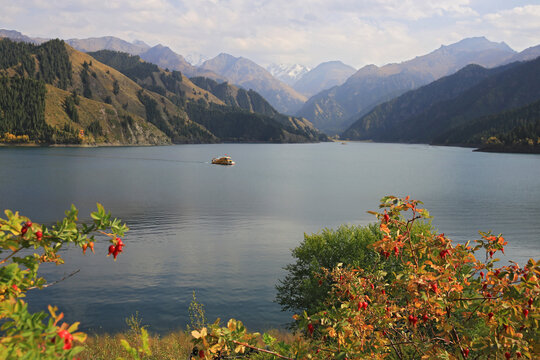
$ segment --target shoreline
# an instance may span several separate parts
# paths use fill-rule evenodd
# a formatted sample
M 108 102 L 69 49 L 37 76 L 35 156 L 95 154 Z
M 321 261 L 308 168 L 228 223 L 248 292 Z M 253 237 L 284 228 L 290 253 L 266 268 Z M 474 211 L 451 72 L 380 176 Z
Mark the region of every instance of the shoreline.
M 119 147 L 146 147 L 163 146 L 186 145 L 204 145 L 227 144 L 301 144 L 340 143 L 344 145 L 348 143 L 362 143 L 385 144 L 423 145 L 449 147 L 465 148 L 472 149 L 473 152 L 498 153 L 517 154 L 531 154 L 536 155 L 540 154 L 540 147 L 534 147 L 533 149 L 520 147 L 482 147 L 469 145 L 451 144 L 408 143 L 404 142 L 378 142 L 370 140 L 346 140 L 330 139 L 330 141 L 308 142 L 230 142 L 226 141 L 222 142 L 204 143 L 184 143 L 176 144 L 172 143 L 158 144 L 123 144 L 113 143 L 91 144 L 49 144 L 27 143 L 22 144 L 4 143 L 0 143 L 0 148 L 95 148 L 110 147 L 114 148 Z

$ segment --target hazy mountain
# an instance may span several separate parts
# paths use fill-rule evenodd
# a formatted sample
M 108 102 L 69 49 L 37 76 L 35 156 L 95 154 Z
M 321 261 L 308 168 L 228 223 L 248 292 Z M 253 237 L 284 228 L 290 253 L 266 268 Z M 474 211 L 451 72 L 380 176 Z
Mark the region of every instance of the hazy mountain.
M 190 80 L 199 87 L 210 92 L 221 100 L 227 105 L 244 109 L 248 111 L 265 115 L 277 121 L 286 127 L 294 131 L 300 132 L 313 141 L 324 141 L 328 140 L 326 136 L 313 127 L 311 123 L 305 119 L 285 115 L 281 114 L 275 109 L 259 94 L 253 90 L 246 90 L 237 86 L 231 85 L 226 82 L 219 83 L 211 79 L 202 77 L 193 77 Z
M 504 43 L 491 42 L 484 37 L 469 38 L 448 46 L 442 46 L 438 49 L 428 54 L 397 64 L 390 64 L 380 67 L 369 65 L 362 68 L 354 74 L 343 84 L 322 92 L 310 98 L 297 114 L 311 120 L 315 126 L 324 131 L 331 133 L 339 133 L 349 126 L 357 119 L 377 105 L 400 95 L 407 91 L 429 83 L 443 76 L 453 73 L 469 64 L 477 64 L 490 67 L 506 63 L 511 59 L 515 52 Z
M 540 58 L 529 62 L 518 62 L 491 69 L 486 69 L 476 65 L 471 65 L 454 74 L 415 90 L 407 92 L 398 98 L 378 106 L 354 123 L 342 136 L 353 139 L 369 139 L 377 141 L 436 143 L 450 144 L 457 139 L 452 134 L 456 129 L 474 124 L 478 118 L 525 106 L 540 99 Z M 491 125 L 484 122 L 485 128 L 474 131 L 488 130 Z M 467 138 L 461 134 L 460 139 Z
M 303 94 L 309 97 L 322 91 L 330 88 L 334 86 L 343 84 L 348 78 L 356 72 L 356 69 L 339 61 L 330 61 L 322 63 L 299 78 L 297 82 L 293 86 L 294 89 Z
M 141 58 L 146 61 L 157 65 L 164 69 L 180 71 L 188 77 L 203 76 L 221 81 L 225 81 L 224 77 L 218 75 L 211 71 L 200 69 L 192 65 L 181 55 L 174 52 L 168 47 L 159 44 L 140 54 Z
M 98 37 L 82 39 L 70 39 L 66 40 L 67 44 L 80 51 L 87 52 L 97 51 L 102 49 L 124 52 L 134 55 L 140 54 L 150 48 L 146 43 L 139 41 L 133 43 L 111 36 L 106 36 L 102 37 Z
M 299 64 L 270 64 L 266 69 L 276 78 L 282 81 L 290 86 L 292 86 L 305 74 L 311 69 L 303 65 Z
M 222 53 L 214 58 L 204 62 L 199 69 L 211 71 L 226 78 L 231 83 L 238 85 L 247 89 L 252 89 L 260 94 L 281 113 L 290 114 L 299 109 L 306 100 L 306 97 L 300 94 L 286 84 L 276 79 L 266 70 L 252 61 L 242 57 L 236 57 Z
M 519 53 L 514 55 L 511 59 L 511 61 L 527 61 L 535 59 L 540 56 L 540 45 L 536 45 L 538 46 L 530 47 L 528 48 Z
M 10 39 L 14 41 L 19 41 L 37 44 L 40 44 L 49 40 L 49 39 L 42 38 L 36 37 L 32 38 L 25 35 L 17 31 L 4 29 L 0 29 L 0 38 L 6 38 Z

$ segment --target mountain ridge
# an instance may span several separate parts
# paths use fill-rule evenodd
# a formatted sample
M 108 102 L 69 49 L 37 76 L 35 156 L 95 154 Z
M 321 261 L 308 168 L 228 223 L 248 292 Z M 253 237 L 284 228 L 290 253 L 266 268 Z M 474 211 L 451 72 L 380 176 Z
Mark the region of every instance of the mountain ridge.
M 511 50 L 506 44 L 492 42 L 483 37 L 476 37 L 464 39 L 456 43 L 443 46 L 427 54 L 399 63 L 388 64 L 381 67 L 373 65 L 368 65 L 360 69 L 341 85 L 335 87 L 328 91 L 317 94 L 310 98 L 296 114 L 305 117 L 322 130 L 336 133 L 344 130 L 362 115 L 378 104 L 400 95 L 407 91 L 429 83 L 441 77 L 452 73 L 471 63 L 476 63 L 486 66 L 500 65 L 515 55 L 515 51 Z

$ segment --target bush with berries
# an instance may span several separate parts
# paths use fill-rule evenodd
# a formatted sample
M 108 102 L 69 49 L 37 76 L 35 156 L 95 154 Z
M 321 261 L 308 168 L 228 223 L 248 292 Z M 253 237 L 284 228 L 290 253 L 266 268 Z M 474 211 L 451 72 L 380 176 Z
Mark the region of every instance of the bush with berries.
M 78 322 L 70 325 L 62 321 L 64 313 L 58 313 L 57 307 L 49 306 L 48 312 L 29 313 L 28 304 L 24 299 L 27 292 L 49 286 L 46 280 L 37 273 L 42 263 L 53 263 L 59 265 L 64 263 L 59 251 L 68 245 L 80 246 L 85 253 L 88 248 L 93 252 L 98 233 L 110 239 L 109 254 L 115 258 L 122 252 L 124 245 L 120 237 L 129 229 L 119 219 L 111 219 L 111 215 L 98 203 L 96 212 L 91 213 L 92 222 L 88 224 L 78 224 L 78 211 L 74 206 L 66 213 L 66 217 L 52 226 L 40 225 L 23 216 L 8 210 L 5 211 L 5 217 L 0 219 L 0 359 L 70 359 L 83 350 L 82 344 L 86 338 L 85 333 L 77 332 Z
M 430 217 L 419 201 L 388 196 L 382 199 L 379 212 L 371 212 L 377 217 L 381 237 L 370 246 L 378 255 L 378 262 L 400 262 L 395 272 L 389 276 L 387 266 L 375 266 L 370 272 L 358 267 L 339 265 L 316 274 L 318 283 L 330 289 L 323 309 L 314 313 L 305 312 L 294 316 L 299 331 L 295 342 L 287 344 L 276 341 L 267 335 L 249 333 L 240 321 L 230 320 L 224 328 L 219 322 L 193 331 L 192 335 L 201 360 L 246 354 L 247 349 L 255 349 L 260 356 L 267 355 L 271 358 L 301 359 L 486 359 L 537 358 L 540 348 L 540 315 L 538 311 L 540 288 L 540 265 L 532 258 L 522 267 L 514 262 L 498 267 L 496 254 L 503 253 L 507 241 L 500 235 L 481 233 L 481 239 L 463 244 L 455 244 L 443 234 L 438 234 L 430 230 L 412 235 L 415 224 Z

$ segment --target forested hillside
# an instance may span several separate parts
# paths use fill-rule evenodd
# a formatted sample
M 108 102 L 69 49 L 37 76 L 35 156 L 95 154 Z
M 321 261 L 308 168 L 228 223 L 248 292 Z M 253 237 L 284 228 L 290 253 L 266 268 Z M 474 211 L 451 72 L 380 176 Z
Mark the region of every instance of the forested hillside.
M 406 127 L 411 118 L 418 116 L 434 105 L 453 99 L 472 87 L 491 76 L 518 64 L 504 66 L 493 69 L 487 69 L 478 65 L 469 65 L 452 75 L 444 77 L 420 88 L 406 93 L 396 98 L 377 106 L 367 114 L 363 116 L 346 130 L 343 134 L 344 138 L 364 140 L 369 139 L 377 141 L 385 141 L 398 135 L 402 128 Z
M 208 143 L 226 140 L 208 130 L 202 123 L 209 124 L 213 121 L 221 121 L 215 110 L 219 109 L 219 113 L 235 119 L 231 126 L 246 122 L 246 126 L 240 125 L 236 134 L 234 128 L 227 129 L 227 140 L 240 141 L 317 141 L 319 133 L 315 130 L 283 124 L 272 118 L 227 105 L 212 93 L 196 86 L 178 71 L 170 72 L 126 54 L 111 52 L 100 53 L 103 61 L 110 62 L 113 67 L 106 65 L 87 54 L 79 52 L 59 40 L 52 40 L 39 45 L 2 39 L 0 43 L 0 143 L 67 144 L 98 145 L 192 143 Z M 219 129 L 224 124 L 215 124 L 214 129 Z M 191 117 L 201 119 L 201 123 L 193 121 Z M 188 103 L 190 113 L 186 111 Z
M 459 127 L 434 139 L 434 144 L 455 144 L 479 147 L 483 151 L 504 151 L 532 153 L 540 153 L 540 100 L 532 104 L 524 107 L 494 115 L 487 116 L 476 119 L 468 124 Z
M 486 135 L 479 135 L 485 131 L 494 135 L 500 132 L 511 133 L 510 127 L 519 125 L 521 112 L 509 111 L 525 107 L 540 99 L 540 58 L 529 62 L 515 63 L 488 70 L 475 65 L 469 66 L 459 72 L 416 90 L 407 93 L 396 99 L 380 105 L 359 120 L 343 133 L 343 138 L 397 142 L 440 143 L 451 145 L 481 145 Z M 518 130 L 516 139 L 522 137 Z M 514 142 L 509 138 L 508 144 Z
M 189 118 L 198 123 L 203 125 L 219 138 L 225 141 L 240 141 L 302 142 L 327 140 L 326 136 L 317 131 L 309 122 L 304 119 L 289 117 L 278 113 L 264 98 L 254 91 L 247 91 L 241 88 L 225 83 L 218 83 L 212 79 L 198 77 L 190 80 L 178 71 L 167 72 L 153 64 L 144 62 L 137 56 L 106 50 L 96 52 L 88 53 L 98 60 L 118 70 L 144 88 L 164 96 L 188 114 Z M 276 130 L 281 133 L 276 136 Z
M 320 141 L 328 141 L 327 136 L 320 132 L 306 119 L 302 118 L 284 115 L 280 113 L 267 101 L 258 93 L 253 90 L 246 90 L 237 86 L 231 85 L 226 82 L 220 83 L 212 79 L 201 77 L 190 78 L 193 83 L 202 88 L 209 91 L 221 100 L 227 105 L 240 108 L 249 112 L 252 112 L 267 116 L 285 126 L 288 132 L 302 134 L 309 139 Z

